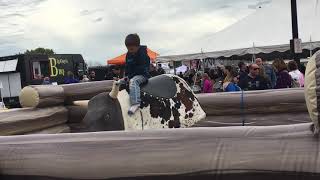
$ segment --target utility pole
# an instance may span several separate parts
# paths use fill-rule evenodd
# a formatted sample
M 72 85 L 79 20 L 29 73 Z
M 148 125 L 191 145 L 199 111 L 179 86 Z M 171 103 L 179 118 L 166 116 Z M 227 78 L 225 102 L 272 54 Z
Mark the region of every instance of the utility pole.
M 294 60 L 295 60 L 299 67 L 300 67 L 300 59 L 299 54 L 302 53 L 301 42 L 301 41 L 299 38 L 298 24 L 297 9 L 297 4 L 296 0 L 291 0 L 291 8 L 292 26 L 292 39 L 290 42 L 291 48 L 291 52 L 292 50 Z

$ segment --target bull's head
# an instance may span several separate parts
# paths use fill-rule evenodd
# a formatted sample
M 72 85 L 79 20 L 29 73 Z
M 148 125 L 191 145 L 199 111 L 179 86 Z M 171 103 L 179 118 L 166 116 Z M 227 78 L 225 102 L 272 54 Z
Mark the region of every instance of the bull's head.
M 121 107 L 119 102 L 117 98 L 118 97 L 119 89 L 120 84 L 119 84 L 115 81 L 113 84 L 112 92 L 108 93 L 102 93 L 96 96 L 89 101 L 88 107 L 88 111 L 84 119 L 84 122 L 88 131 L 109 131 L 124 130 L 123 118 L 122 116 Z

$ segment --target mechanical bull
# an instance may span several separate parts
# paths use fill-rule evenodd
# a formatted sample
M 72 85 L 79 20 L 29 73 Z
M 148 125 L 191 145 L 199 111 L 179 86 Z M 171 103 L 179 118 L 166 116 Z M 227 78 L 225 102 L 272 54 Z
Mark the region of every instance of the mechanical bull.
M 130 106 L 128 91 L 125 89 L 121 90 L 118 84 L 115 82 L 112 90 L 109 94 L 103 93 L 96 96 L 89 101 L 88 107 L 88 111 L 84 119 L 84 122 L 88 131 L 107 131 L 130 130 L 156 129 L 167 128 L 182 128 L 191 127 L 199 121 L 205 119 L 206 115 L 192 91 L 185 81 L 177 76 L 169 75 L 162 75 L 149 79 L 148 84 L 141 86 L 141 101 L 140 108 L 133 116 L 129 116 L 127 113 Z

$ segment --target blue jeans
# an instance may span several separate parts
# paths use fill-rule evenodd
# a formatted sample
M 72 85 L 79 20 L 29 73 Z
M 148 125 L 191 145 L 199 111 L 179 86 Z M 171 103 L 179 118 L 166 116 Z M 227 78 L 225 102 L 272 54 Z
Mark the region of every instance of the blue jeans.
M 136 75 L 138 76 L 134 76 L 132 79 L 131 78 L 129 83 L 130 95 L 130 99 L 131 105 L 141 104 L 140 103 L 141 101 L 140 94 L 141 96 L 140 91 L 140 85 L 146 82 L 147 82 L 147 78 L 141 75 Z

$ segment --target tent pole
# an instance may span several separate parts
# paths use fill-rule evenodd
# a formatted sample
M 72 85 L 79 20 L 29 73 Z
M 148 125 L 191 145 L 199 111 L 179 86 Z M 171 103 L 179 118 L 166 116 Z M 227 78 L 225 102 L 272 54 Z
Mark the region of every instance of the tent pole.
M 299 39 L 298 23 L 297 10 L 297 4 L 296 0 L 291 0 L 291 8 L 292 24 L 292 37 L 291 46 L 294 57 L 294 59 L 300 68 L 301 66 L 300 61 L 299 54 L 295 52 L 295 45 L 294 41 Z
M 256 57 L 255 54 L 255 43 L 253 41 L 253 52 L 252 61 L 252 65 L 254 62 Z
M 175 61 L 172 61 L 174 70 L 174 75 L 176 75 L 176 72 Z

